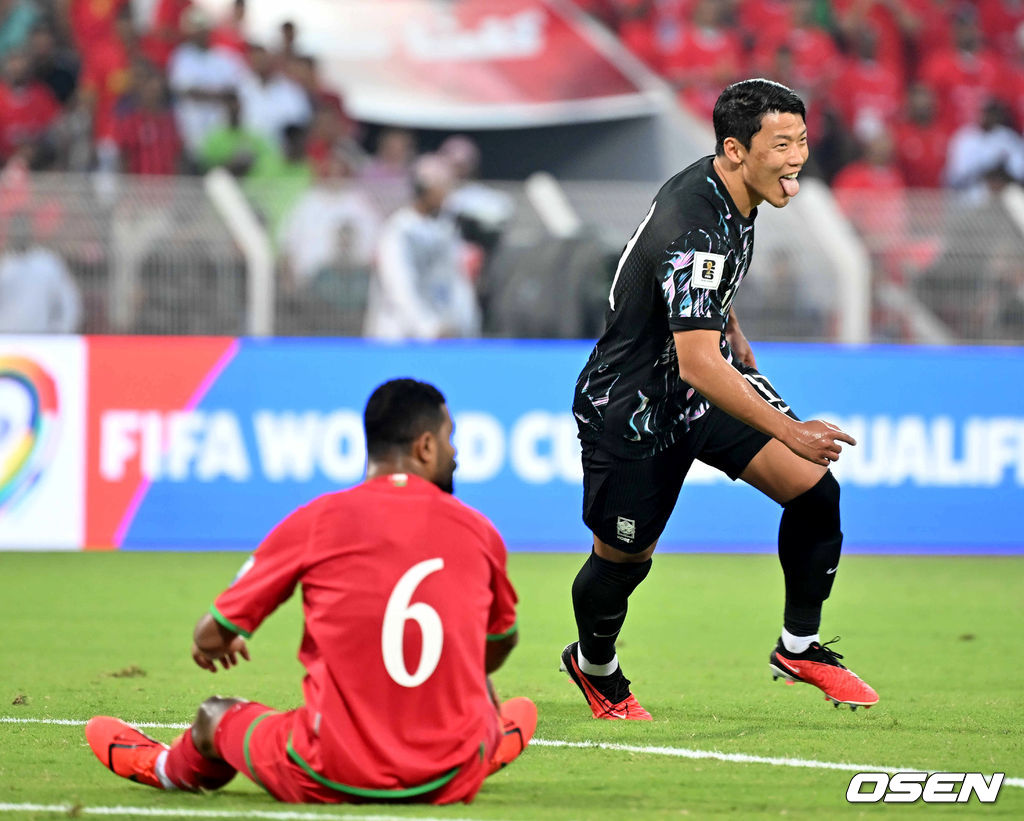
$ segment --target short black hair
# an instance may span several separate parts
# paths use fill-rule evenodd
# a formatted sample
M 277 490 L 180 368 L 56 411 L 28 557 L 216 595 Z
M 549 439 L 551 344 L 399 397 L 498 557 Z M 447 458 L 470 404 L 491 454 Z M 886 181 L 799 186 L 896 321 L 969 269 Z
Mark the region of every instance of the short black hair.
M 424 432 L 438 432 L 445 419 L 442 407 L 446 402 L 444 395 L 434 385 L 409 378 L 398 378 L 386 382 L 378 386 L 368 399 L 364 413 L 364 427 L 366 436 L 368 456 L 372 459 L 385 457 L 398 448 L 406 448 Z
M 798 114 L 806 120 L 805 105 L 798 95 L 791 89 L 777 82 L 761 78 L 737 82 L 727 87 L 718 98 L 713 111 L 713 120 L 716 142 L 716 154 L 720 156 L 724 153 L 724 139 L 734 137 L 749 151 L 753 135 L 760 130 L 764 115 L 771 113 L 787 113 Z

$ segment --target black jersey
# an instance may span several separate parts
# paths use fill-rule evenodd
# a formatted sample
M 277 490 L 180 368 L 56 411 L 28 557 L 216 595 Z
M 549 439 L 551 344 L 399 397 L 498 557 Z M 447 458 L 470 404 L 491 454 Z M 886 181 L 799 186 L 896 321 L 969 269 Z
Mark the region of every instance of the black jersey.
M 672 332 L 693 329 L 716 329 L 722 332 L 721 349 L 726 361 L 733 362 L 732 352 L 723 334 L 736 291 L 747 271 L 753 251 L 755 210 L 743 218 L 714 168 L 711 155 L 691 165 L 665 183 L 621 255 L 610 292 L 605 331 L 597 343 L 577 381 L 573 407 L 583 442 L 599 443 L 614 454 L 628 458 L 643 458 L 668 447 L 709 409 L 708 401 L 680 378 Z

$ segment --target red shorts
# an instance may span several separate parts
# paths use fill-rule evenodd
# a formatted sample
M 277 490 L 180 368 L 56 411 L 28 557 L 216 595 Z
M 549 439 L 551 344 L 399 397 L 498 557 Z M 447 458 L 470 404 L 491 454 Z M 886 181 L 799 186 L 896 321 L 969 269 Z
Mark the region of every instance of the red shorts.
M 296 711 L 280 712 L 258 702 L 242 702 L 232 706 L 223 716 L 216 730 L 214 742 L 221 758 L 280 801 L 292 803 L 381 803 L 389 800 L 378 798 L 370 799 L 333 789 L 316 781 L 288 756 L 286 746 Z M 465 762 L 452 780 L 431 792 L 404 799 L 396 799 L 393 803 L 419 803 L 442 804 L 472 801 L 487 774 L 487 764 L 494 752 L 493 746 L 480 755 L 477 751 Z

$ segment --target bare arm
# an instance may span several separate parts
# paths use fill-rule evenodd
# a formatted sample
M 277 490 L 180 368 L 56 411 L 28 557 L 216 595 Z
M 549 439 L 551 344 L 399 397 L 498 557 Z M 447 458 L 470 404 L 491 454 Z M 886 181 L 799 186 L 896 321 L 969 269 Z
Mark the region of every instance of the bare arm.
M 217 672 L 217 661 L 226 669 L 238 664 L 238 655 L 248 661 L 250 658 L 245 639 L 241 636 L 225 627 L 213 618 L 210 614 L 206 613 L 200 618 L 195 627 L 192 648 L 192 657 L 197 665 L 211 672 Z
M 720 333 L 716 330 L 675 331 L 674 336 L 681 378 L 692 386 L 717 407 L 758 430 L 777 439 L 799 456 L 814 463 L 825 466 L 838 459 L 842 449 L 839 441 L 854 445 L 856 441 L 838 428 L 820 420 L 800 422 L 780 412 L 766 402 L 738 371 L 725 361 L 719 350 Z
M 749 342 L 740 327 L 735 309 L 730 309 L 725 334 L 734 354 L 742 364 L 756 368 L 756 360 Z
M 489 675 L 499 669 L 518 642 L 518 631 L 500 639 L 492 640 L 487 641 L 485 659 L 485 672 Z

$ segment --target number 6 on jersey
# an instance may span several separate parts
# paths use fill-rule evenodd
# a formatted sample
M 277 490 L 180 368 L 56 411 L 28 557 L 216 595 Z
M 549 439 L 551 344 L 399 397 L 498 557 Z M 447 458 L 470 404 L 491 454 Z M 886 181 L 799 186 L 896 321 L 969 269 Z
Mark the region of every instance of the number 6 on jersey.
M 434 558 L 419 563 L 410 568 L 397 582 L 388 600 L 382 625 L 381 646 L 385 668 L 392 679 L 401 686 L 410 688 L 419 686 L 429 678 L 439 664 L 443 643 L 443 628 L 439 614 L 425 602 L 409 603 L 418 585 L 428 576 L 444 567 L 444 559 Z M 403 651 L 405 622 L 410 619 L 416 621 L 420 629 L 422 639 L 420 657 L 415 672 L 411 673 L 407 670 Z

